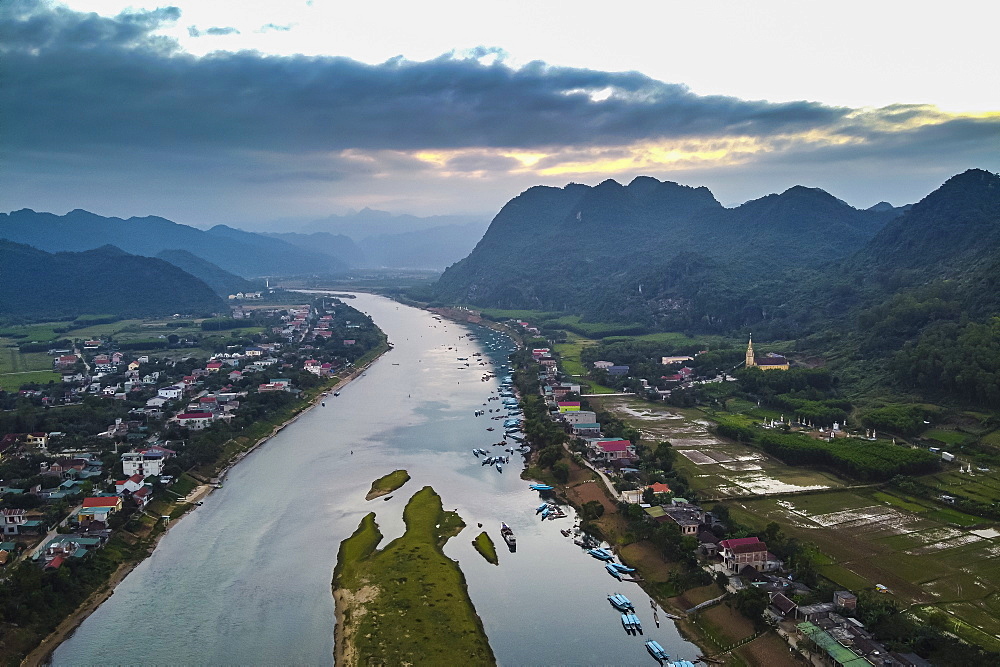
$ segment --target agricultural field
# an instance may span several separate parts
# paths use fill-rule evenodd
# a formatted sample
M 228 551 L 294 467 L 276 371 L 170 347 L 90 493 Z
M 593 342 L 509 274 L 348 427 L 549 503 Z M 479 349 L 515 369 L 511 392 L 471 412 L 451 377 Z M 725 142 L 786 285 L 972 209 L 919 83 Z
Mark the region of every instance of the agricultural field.
M 699 411 L 674 408 L 629 397 L 609 397 L 589 400 L 641 430 L 643 440 L 650 444 L 665 440 L 671 442 L 678 454 L 675 465 L 688 480 L 691 487 L 703 498 L 731 498 L 774 493 L 795 493 L 844 487 L 845 482 L 831 474 L 804 468 L 788 466 L 759 450 L 743 444 L 727 442 L 710 432 L 711 422 Z
M 584 378 L 587 372 L 580 359 L 581 351 L 586 347 L 597 344 L 597 341 L 580 336 L 571 332 L 567 332 L 567 342 L 556 344 L 553 349 L 560 355 L 560 367 L 562 371 L 575 377 L 579 378 L 582 393 L 589 394 L 601 394 L 616 393 L 615 389 L 603 386 Z
M 1000 650 L 1000 602 L 1000 531 L 990 525 L 970 527 L 959 512 L 949 513 L 930 501 L 870 487 L 791 497 L 739 500 L 729 503 L 731 515 L 736 521 L 761 530 L 771 521 L 778 522 L 785 534 L 817 545 L 822 555 L 819 572 L 841 586 L 855 591 L 881 584 L 889 588 L 895 599 L 905 607 L 915 605 L 922 615 L 946 614 L 960 630 L 964 627 L 963 635 L 993 650 Z

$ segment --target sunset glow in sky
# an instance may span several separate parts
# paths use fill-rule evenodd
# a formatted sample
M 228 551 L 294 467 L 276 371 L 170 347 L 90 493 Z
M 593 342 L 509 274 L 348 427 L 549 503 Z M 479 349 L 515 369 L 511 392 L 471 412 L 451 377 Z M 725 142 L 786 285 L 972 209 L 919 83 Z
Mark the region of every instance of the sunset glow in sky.
M 798 184 L 822 188 L 860 208 L 887 199 L 896 205 L 916 201 L 953 174 L 971 167 L 1000 170 L 1000 114 L 993 47 L 1000 10 L 995 2 L 963 0 L 935 6 L 900 2 L 578 2 L 383 2 L 187 0 L 167 5 L 90 0 L 61 3 L 7 0 L 0 5 L 0 168 L 6 186 L 0 190 L 0 211 L 27 207 L 59 213 L 78 207 L 106 215 L 157 215 L 200 226 L 223 223 L 252 228 L 279 218 L 311 218 L 368 206 L 398 213 L 495 213 L 504 202 L 531 185 L 630 180 L 640 174 L 709 188 L 729 206 Z

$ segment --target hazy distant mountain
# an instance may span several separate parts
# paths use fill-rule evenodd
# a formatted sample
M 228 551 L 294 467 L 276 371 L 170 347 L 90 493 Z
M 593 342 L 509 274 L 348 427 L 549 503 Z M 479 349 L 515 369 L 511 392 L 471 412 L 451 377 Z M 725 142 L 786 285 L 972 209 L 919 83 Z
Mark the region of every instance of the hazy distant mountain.
M 0 237 L 52 252 L 88 250 L 106 245 L 113 245 L 133 254 L 153 256 L 164 250 L 183 249 L 228 271 L 244 277 L 325 273 L 340 270 L 344 266 L 324 254 L 298 248 L 277 239 L 220 226 L 204 231 L 154 216 L 126 219 L 104 217 L 78 209 L 61 216 L 24 209 L 7 214 L 0 214 Z
M 308 234 L 318 232 L 324 232 L 336 235 L 341 234 L 349 237 L 358 242 L 371 236 L 392 235 L 452 225 L 471 225 L 470 229 L 475 230 L 478 226 L 477 239 L 484 232 L 489 222 L 485 216 L 451 215 L 441 215 L 424 217 L 407 214 L 396 215 L 388 212 L 365 208 L 359 211 L 343 215 L 334 215 L 300 224 L 298 232 Z M 287 228 L 293 225 L 281 225 Z
M 266 235 L 277 238 L 299 247 L 325 253 L 355 268 L 386 268 L 442 270 L 470 253 L 482 235 L 486 225 L 475 222 L 463 224 L 454 224 L 420 229 L 398 233 L 377 234 L 364 237 L 357 242 L 345 234 L 335 234 L 327 232 L 315 232 L 310 234 L 292 233 L 271 233 Z
M 82 252 L 64 252 L 51 254 L 26 245 L 0 239 L 0 281 L 5 287 L 0 293 L 0 314 L 29 316 L 35 318 L 99 314 L 150 316 L 178 313 L 200 314 L 227 311 L 229 307 L 207 284 L 164 260 L 127 254 L 112 245 Z
M 263 281 L 259 285 L 226 271 L 215 265 L 185 250 L 174 249 L 161 251 L 156 257 L 164 260 L 200 279 L 212 288 L 219 296 L 226 298 L 231 294 L 235 294 L 239 292 L 255 291 L 263 287 Z

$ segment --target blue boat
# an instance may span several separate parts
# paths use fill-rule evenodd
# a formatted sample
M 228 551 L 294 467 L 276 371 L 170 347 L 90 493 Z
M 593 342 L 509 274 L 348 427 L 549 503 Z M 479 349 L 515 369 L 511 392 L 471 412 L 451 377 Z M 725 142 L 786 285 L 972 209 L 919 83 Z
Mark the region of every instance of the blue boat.
M 645 645 L 650 654 L 659 661 L 663 661 L 669 659 L 669 655 L 658 642 L 653 640 L 645 641 Z
M 634 634 L 635 630 L 630 614 L 622 613 L 621 616 L 621 622 L 625 630 L 630 634 Z
M 541 516 L 543 520 L 551 513 L 551 511 L 550 507 L 546 506 L 541 512 Z
M 614 568 L 609 565 L 605 566 L 609 574 L 610 574 L 618 580 L 622 581 L 621 574 Z
M 634 611 L 634 607 L 628 598 L 621 594 L 608 595 L 609 602 L 617 609 L 621 611 Z
M 635 572 L 635 569 L 627 566 L 615 563 L 610 564 L 617 570 L 622 573 L 630 573 Z
M 529 486 L 530 489 L 538 491 L 549 491 L 555 488 L 551 486 L 546 484 L 533 484 Z
M 632 625 L 633 629 L 640 634 L 642 634 L 642 628 L 641 623 L 637 616 L 633 613 L 631 613 L 626 615 L 628 615 Z
M 604 549 L 600 548 L 594 548 L 587 551 L 587 553 L 596 558 L 600 560 L 607 561 L 613 560 L 614 556 L 610 553 Z
M 536 508 L 536 514 L 537 514 L 542 511 L 548 507 L 547 503 L 542 504 Z

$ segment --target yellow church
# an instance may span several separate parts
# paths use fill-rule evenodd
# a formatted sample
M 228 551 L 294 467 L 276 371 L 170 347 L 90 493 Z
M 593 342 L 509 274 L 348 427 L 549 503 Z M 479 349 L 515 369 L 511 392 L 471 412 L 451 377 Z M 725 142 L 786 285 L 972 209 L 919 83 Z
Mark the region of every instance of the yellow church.
M 750 336 L 746 353 L 746 368 L 757 367 L 763 370 L 789 370 L 789 362 L 785 357 L 773 353 L 769 353 L 758 360 L 755 356 L 752 344 L 752 335 Z

